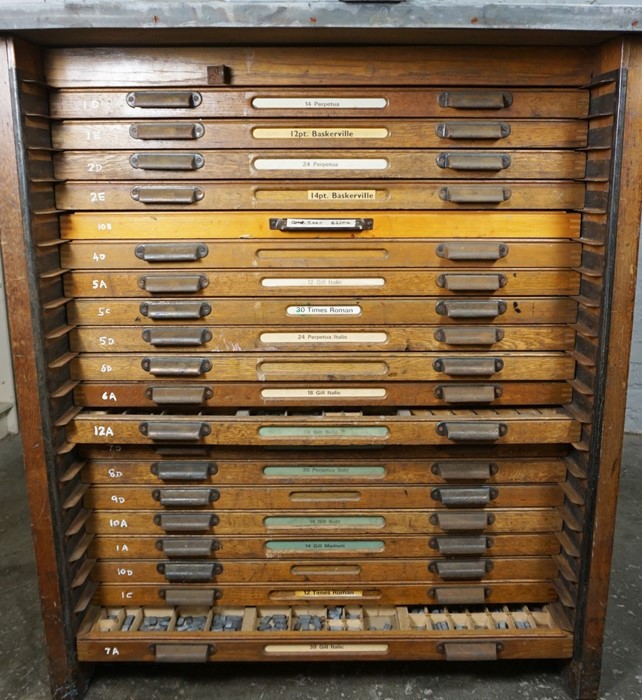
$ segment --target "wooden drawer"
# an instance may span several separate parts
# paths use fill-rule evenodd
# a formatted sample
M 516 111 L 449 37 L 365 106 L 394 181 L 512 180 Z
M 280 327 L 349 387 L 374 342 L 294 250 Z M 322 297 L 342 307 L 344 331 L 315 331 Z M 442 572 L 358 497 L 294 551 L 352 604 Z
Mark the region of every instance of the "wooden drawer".
M 536 182 L 479 180 L 471 184 L 455 180 L 378 181 L 374 180 L 337 180 L 334 172 L 332 183 L 322 180 L 307 180 L 301 184 L 290 182 L 234 182 L 223 180 L 216 182 L 198 180 L 187 183 L 183 180 L 165 181 L 159 184 L 121 181 L 87 182 L 75 181 L 57 185 L 55 189 L 56 206 L 60 209 L 79 211 L 114 211 L 145 209 L 161 210 L 185 207 L 197 210 L 270 210 L 285 208 L 340 210 L 351 209 L 361 204 L 368 209 L 454 210 L 459 209 L 528 210 L 580 210 L 584 205 L 584 184 L 580 182 L 553 180 Z
M 262 324 L 320 326 L 336 325 L 340 326 L 380 324 L 387 326 L 404 325 L 489 323 L 512 324 L 546 324 L 575 323 L 577 314 L 577 302 L 570 298 L 525 297 L 444 299 L 439 297 L 409 298 L 315 298 L 312 304 L 303 294 L 299 299 L 259 299 L 245 302 L 245 308 L 238 299 L 222 298 L 208 300 L 158 299 L 141 301 L 136 299 L 72 300 L 67 304 L 68 322 L 75 325 L 139 325 L 157 321 L 161 324 L 172 321 L 184 324 L 207 324 L 236 325 L 253 325 Z
M 67 121 L 52 124 L 52 140 L 54 149 L 113 150 L 185 149 L 194 145 L 201 149 L 338 148 L 471 148 L 583 148 L 587 142 L 587 122 L 571 120 L 524 120 L 495 118 L 475 119 L 416 119 L 412 120 L 359 118 L 354 114 L 350 119 L 305 119 L 289 120 L 269 119 L 225 120 L 215 119 L 142 121 L 138 118 L 125 121 Z
M 140 212 L 121 213 L 112 211 L 107 213 L 80 212 L 61 216 L 61 234 L 64 239 L 82 239 L 150 241 L 171 239 L 172 244 L 178 239 L 191 246 L 184 256 L 195 257 L 192 240 L 186 238 L 186 231 L 198 231 L 198 236 L 205 241 L 220 239 L 236 239 L 225 248 L 231 248 L 235 267 L 241 253 L 256 244 L 246 238 L 269 238 L 288 239 L 288 244 L 261 241 L 259 250 L 270 250 L 264 246 L 276 245 L 289 248 L 290 241 L 315 239 L 313 249 L 337 246 L 361 246 L 358 240 L 362 238 L 422 238 L 415 247 L 424 248 L 412 261 L 424 267 L 425 257 L 435 250 L 424 239 L 429 238 L 435 246 L 444 239 L 445 233 L 450 238 L 495 238 L 509 246 L 506 261 L 513 261 L 513 239 L 575 239 L 580 237 L 580 214 L 557 211 L 512 212 L 509 218 L 492 211 L 461 211 L 433 212 L 348 210 L 342 212 L 340 218 L 328 216 L 327 211 L 280 211 L 251 213 L 238 211 L 220 212 L 185 212 L 167 211 L 153 215 Z M 89 255 L 91 260 L 108 268 L 118 266 L 115 257 L 101 257 L 106 251 L 93 248 Z M 526 257 L 526 266 L 531 267 L 534 257 Z M 438 258 L 440 264 L 447 264 L 448 258 Z M 313 255 L 305 242 L 306 255 Z M 206 267 L 210 259 L 206 257 L 201 262 Z M 250 265 L 257 266 L 260 262 L 254 258 Z M 63 246 L 62 259 L 66 259 L 67 252 Z M 393 254 L 386 248 L 386 260 Z M 295 266 L 302 264 L 298 258 Z M 481 264 L 489 264 L 486 258 Z
M 117 272 L 70 271 L 64 277 L 64 292 L 66 296 L 84 298 L 130 297 L 179 294 L 187 297 L 210 298 L 214 297 L 271 296 L 287 297 L 314 296 L 343 296 L 356 293 L 366 296 L 425 296 L 432 295 L 455 296 L 466 294 L 555 296 L 576 295 L 580 290 L 580 274 L 569 270 L 516 270 L 494 271 L 465 268 L 446 271 L 426 271 L 374 270 L 367 272 L 359 269 L 321 270 L 314 273 L 298 268 L 289 270 L 257 271 L 219 271 L 208 269 L 193 271 L 139 272 L 132 270 Z
M 227 352 L 234 347 L 237 352 L 270 351 L 306 352 L 315 351 L 378 351 L 382 352 L 447 350 L 542 351 L 573 350 L 575 331 L 567 326 L 498 326 L 400 327 L 378 328 L 353 326 L 348 330 L 331 328 L 312 331 L 306 329 L 282 327 L 245 327 L 216 325 L 200 327 L 160 327 L 134 328 L 107 326 L 75 328 L 70 334 L 71 349 L 76 352 L 151 352 L 154 347 L 160 351 L 199 352 Z

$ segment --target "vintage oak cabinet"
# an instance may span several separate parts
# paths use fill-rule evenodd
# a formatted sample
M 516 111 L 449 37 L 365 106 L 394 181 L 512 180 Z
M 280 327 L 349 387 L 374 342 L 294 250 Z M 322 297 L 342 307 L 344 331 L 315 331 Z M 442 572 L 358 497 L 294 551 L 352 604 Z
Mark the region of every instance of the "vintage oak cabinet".
M 54 698 L 82 695 L 94 663 L 263 661 L 556 659 L 563 661 L 572 698 L 597 698 L 621 443 L 641 195 L 642 42 L 635 36 L 513 34 L 483 38 L 435 32 L 350 32 L 345 29 L 332 34 L 161 32 L 155 40 L 144 34 L 30 32 L 2 37 L 0 59 L 2 242 L 21 423 Z

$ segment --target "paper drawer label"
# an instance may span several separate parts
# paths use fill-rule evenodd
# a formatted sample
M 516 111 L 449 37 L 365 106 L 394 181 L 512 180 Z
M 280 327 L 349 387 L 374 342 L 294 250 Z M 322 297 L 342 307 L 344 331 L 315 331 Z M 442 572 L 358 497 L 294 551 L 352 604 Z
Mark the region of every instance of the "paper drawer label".
M 380 516 L 269 516 L 264 519 L 265 528 L 351 528 L 372 527 L 383 528 L 385 525 L 385 518 Z
M 386 138 L 389 134 L 387 128 L 344 128 L 302 127 L 282 128 L 256 128 L 252 130 L 252 136 L 256 139 L 372 139 Z
M 270 551 L 289 552 L 316 551 L 383 551 L 385 546 L 383 541 L 379 540 L 312 540 L 298 541 L 276 540 L 266 542 L 266 549 Z
M 361 437 L 380 438 L 387 437 L 389 433 L 388 428 L 381 426 L 294 426 L 264 426 L 260 427 L 258 432 L 261 437 L 342 437 L 348 438 Z
M 264 467 L 263 474 L 267 477 L 339 477 L 372 477 L 379 478 L 385 476 L 387 470 L 382 466 L 364 466 L 303 465 L 299 466 L 272 466 Z
M 386 107 L 388 103 L 386 98 L 333 97 L 315 97 L 305 98 L 301 97 L 283 98 L 273 98 L 255 97 L 252 101 L 252 106 L 257 109 L 370 109 L 382 109 Z
M 286 398 L 295 399 L 307 399 L 311 400 L 329 398 L 385 398 L 386 394 L 386 390 L 382 388 L 354 388 L 303 388 L 299 389 L 263 389 L 260 397 L 268 399 Z
M 307 200 L 314 200 L 322 201 L 339 200 L 344 201 L 347 200 L 362 200 L 373 201 L 377 199 L 377 190 L 307 190 Z
M 333 597 L 356 598 L 363 597 L 363 590 L 343 589 L 304 589 L 301 590 L 294 591 L 295 597 L 303 597 L 307 598 L 314 597 Z
M 269 333 L 268 332 L 260 334 L 260 340 L 264 343 L 297 343 L 295 344 L 314 343 L 385 343 L 388 339 L 387 333 L 356 332 L 350 333 L 332 332 L 276 333 Z
M 383 287 L 385 284 L 385 278 L 374 277 L 372 278 L 265 278 L 261 280 L 261 286 L 272 288 L 289 287 Z
M 321 305 L 317 306 L 313 305 L 292 305 L 287 307 L 287 315 L 333 315 L 339 316 L 354 315 L 360 315 L 362 310 L 360 306 L 356 305 Z
M 356 654 L 361 653 L 366 654 L 379 653 L 384 654 L 388 652 L 388 644 L 362 643 L 349 644 L 335 643 L 321 643 L 299 644 L 291 643 L 289 644 L 269 644 L 264 647 L 265 654 L 280 655 L 303 654 Z
M 388 160 L 384 158 L 256 158 L 251 165 L 257 170 L 385 170 L 388 166 Z

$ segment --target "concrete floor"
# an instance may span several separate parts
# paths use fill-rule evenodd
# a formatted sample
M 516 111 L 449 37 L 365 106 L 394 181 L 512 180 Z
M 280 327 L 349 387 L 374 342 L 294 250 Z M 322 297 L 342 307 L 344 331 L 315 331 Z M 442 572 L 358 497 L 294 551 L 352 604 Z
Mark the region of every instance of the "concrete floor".
M 116 665 L 98 667 L 86 699 L 93 700 L 198 700 L 220 698 L 232 700 L 457 700 L 463 693 L 478 700 L 563 700 L 568 698 L 555 663 L 513 662 L 459 666 L 415 663 L 294 665 L 214 665 L 191 667 Z M 0 493 L 0 595 L 3 623 L 0 627 L 0 698 L 4 700 L 44 700 L 50 697 L 43 650 L 43 639 L 19 443 L 15 437 L 0 442 L 0 472 L 3 478 Z M 642 436 L 628 435 L 625 442 L 620 504 L 606 635 L 601 699 L 608 700 L 640 700 L 642 689 Z

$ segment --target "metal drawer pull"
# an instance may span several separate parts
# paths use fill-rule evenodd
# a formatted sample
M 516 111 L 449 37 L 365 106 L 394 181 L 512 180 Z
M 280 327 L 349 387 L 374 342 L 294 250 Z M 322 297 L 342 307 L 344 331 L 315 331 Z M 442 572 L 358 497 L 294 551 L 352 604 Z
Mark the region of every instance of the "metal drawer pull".
M 502 393 L 502 388 L 498 385 L 440 385 L 435 388 L 434 393 L 435 397 L 449 403 L 488 403 L 493 401 L 500 397 Z
M 498 652 L 503 649 L 503 645 L 493 642 L 466 642 L 462 643 L 456 642 L 451 642 L 438 645 L 437 649 L 445 654 L 447 661 L 496 661 Z
M 160 275 L 156 274 L 143 276 L 138 279 L 138 286 L 142 289 L 151 293 L 192 293 L 197 292 L 209 286 L 209 280 L 208 276 L 195 274 L 191 275 Z
M 223 571 L 222 565 L 215 562 L 171 562 L 157 565 L 157 571 L 165 577 L 171 583 L 208 582 Z
M 483 536 L 475 537 L 458 537 L 440 537 L 432 538 L 429 544 L 432 549 L 436 549 L 445 556 L 459 556 L 464 555 L 471 556 L 484 554 L 492 545 L 492 539 Z
M 212 390 L 208 387 L 198 386 L 170 386 L 168 387 L 162 386 L 156 387 L 148 387 L 144 393 L 150 400 L 159 405 L 168 405 L 173 404 L 186 405 L 190 404 L 195 405 L 199 405 L 212 398 L 213 394 Z
M 220 492 L 216 489 L 175 488 L 177 489 L 154 489 L 152 492 L 152 498 L 163 506 L 174 507 L 193 507 L 208 506 L 220 499 Z
M 209 513 L 163 513 L 153 516 L 153 523 L 168 533 L 177 532 L 207 532 L 213 527 L 217 525 L 220 521 L 219 516 Z
M 168 557 L 205 557 L 210 556 L 212 552 L 219 548 L 216 540 L 209 538 L 194 537 L 188 538 L 159 539 L 156 543 L 156 548 L 164 553 Z
M 495 291 L 503 287 L 507 284 L 507 279 L 505 275 L 501 274 L 450 274 L 440 274 L 436 281 L 438 287 L 447 289 L 453 291 Z
M 483 604 L 490 593 L 490 590 L 481 586 L 468 586 L 454 587 L 433 588 L 429 590 L 429 597 L 434 598 L 439 604 Z
M 169 109 L 182 108 L 193 108 L 199 106 L 202 102 L 202 98 L 199 92 L 185 91 L 135 91 L 127 94 L 126 98 L 126 102 L 130 107 L 145 108 L 165 108 Z
M 452 376 L 488 376 L 500 372 L 504 366 L 504 362 L 502 359 L 493 357 L 474 357 L 470 358 L 462 357 L 442 357 L 433 360 L 433 369 L 438 372 L 442 372 L 447 375 Z
M 439 105 L 443 107 L 448 107 L 456 109 L 500 109 L 508 107 L 513 103 L 513 97 L 510 92 L 500 91 L 463 90 L 459 91 L 455 90 L 440 93 L 438 100 Z
M 218 469 L 214 462 L 202 461 L 162 461 L 153 463 L 150 468 L 151 473 L 164 481 L 180 480 L 193 481 L 202 481 L 217 473 Z
M 157 644 L 153 645 L 155 652 L 155 661 L 159 663 L 204 663 L 208 660 L 210 653 L 213 653 L 215 649 L 209 645 L 205 644 Z
M 132 188 L 131 193 L 132 199 L 143 204 L 156 205 L 182 205 L 191 204 L 204 199 L 204 192 L 202 188 L 195 186 L 151 186 L 147 187 L 137 186 Z
M 498 171 L 509 168 L 511 164 L 511 157 L 507 154 L 499 153 L 495 154 L 481 153 L 483 154 L 463 153 L 442 153 L 437 156 L 436 161 L 438 166 L 443 169 L 450 169 L 460 171 Z
M 151 122 L 153 123 L 132 124 L 129 129 L 129 133 L 132 138 L 140 140 L 158 140 L 162 139 L 177 140 L 191 140 L 201 138 L 205 132 L 204 126 L 199 123 L 175 123 Z
M 473 480 L 487 479 L 498 472 L 498 468 L 497 464 L 483 461 L 453 461 L 433 464 L 431 470 L 433 474 L 440 476 L 446 480 L 464 480 L 468 479 Z
M 434 332 L 434 336 L 437 341 L 452 345 L 492 345 L 504 339 L 504 332 L 502 328 L 486 327 L 460 328 L 452 327 L 454 328 L 439 328 Z
M 184 606 L 189 607 L 212 606 L 217 598 L 220 597 L 220 592 L 216 588 L 199 589 L 195 589 L 177 588 L 179 589 L 166 588 L 159 591 L 160 597 L 165 600 L 166 604 L 172 606 Z
M 477 560 L 462 561 L 435 561 L 430 563 L 428 567 L 429 571 L 438 575 L 444 580 L 479 580 L 492 570 L 493 566 L 492 561 Z
M 212 338 L 212 334 L 209 330 L 200 328 L 184 328 L 167 328 L 147 329 L 143 331 L 141 335 L 143 340 L 156 347 L 171 346 L 199 346 L 209 342 Z
M 510 188 L 497 186 L 455 186 L 442 187 L 438 193 L 441 200 L 464 204 L 468 203 L 473 204 L 498 204 L 510 199 L 512 192 Z
M 490 501 L 496 499 L 498 495 L 497 489 L 487 487 L 465 488 L 452 488 L 442 487 L 431 490 L 431 497 L 435 500 L 440 502 L 447 507 L 482 507 L 488 505 Z
M 438 526 L 445 531 L 468 531 L 483 530 L 495 522 L 495 516 L 490 513 L 479 512 L 467 513 L 434 513 L 429 519 L 431 524 Z
M 508 428 L 506 424 L 498 422 L 490 423 L 468 422 L 443 422 L 438 424 L 436 431 L 440 435 L 454 441 L 494 441 L 499 439 L 507 434 Z
M 194 262 L 206 257 L 209 252 L 208 246 L 203 243 L 190 243 L 171 242 L 167 243 L 161 243 L 143 244 L 137 245 L 134 251 L 137 258 L 149 262 L 159 262 L 163 263 L 182 262 Z
M 505 138 L 511 134 L 511 126 L 507 122 L 491 121 L 472 121 L 468 122 L 464 121 L 457 122 L 443 122 L 438 124 L 435 129 L 436 133 L 439 137 L 453 140 L 464 139 L 483 139 L 494 140 Z
M 490 241 L 454 241 L 436 244 L 435 253 L 438 257 L 446 259 L 467 261 L 484 260 L 498 260 L 506 256 L 509 249 L 506 243 Z
M 329 219 L 321 218 L 317 219 L 293 218 L 270 218 L 269 223 L 270 229 L 286 232 L 324 231 L 333 232 L 353 231 L 358 232 L 373 229 L 373 219 L 369 218 L 363 218 L 347 219 L 339 218 Z
M 493 318 L 505 313 L 507 309 L 506 302 L 500 300 L 478 301 L 454 300 L 436 302 L 435 310 L 438 314 L 452 318 Z
M 140 306 L 140 310 L 141 314 L 151 319 L 158 320 L 190 320 L 202 318 L 210 314 L 212 310 L 211 305 L 207 303 L 198 301 L 174 301 L 170 302 L 162 301 L 151 301 L 149 302 L 143 302 Z
M 141 366 L 143 370 L 155 376 L 199 376 L 211 370 L 212 366 L 211 362 L 205 358 L 193 357 L 195 358 L 169 357 L 153 357 L 149 358 L 144 358 L 141 362 Z
M 195 153 L 135 153 L 130 156 L 129 161 L 132 168 L 144 170 L 179 171 L 192 171 L 202 168 L 204 164 L 204 158 L 201 154 Z
M 152 440 L 171 441 L 191 441 L 200 439 L 211 433 L 211 427 L 206 423 L 201 423 L 158 422 L 144 422 L 140 423 L 139 428 L 140 433 Z

